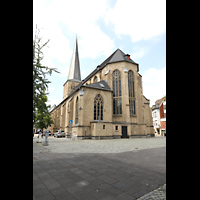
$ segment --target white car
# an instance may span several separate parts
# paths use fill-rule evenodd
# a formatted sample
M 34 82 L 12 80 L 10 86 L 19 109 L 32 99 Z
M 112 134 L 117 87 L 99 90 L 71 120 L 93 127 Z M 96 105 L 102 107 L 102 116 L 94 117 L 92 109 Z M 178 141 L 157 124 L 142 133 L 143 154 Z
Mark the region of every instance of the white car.
M 61 137 L 65 137 L 66 133 L 64 131 L 58 130 L 58 131 L 54 133 L 54 137 L 58 137 L 56 138 Z

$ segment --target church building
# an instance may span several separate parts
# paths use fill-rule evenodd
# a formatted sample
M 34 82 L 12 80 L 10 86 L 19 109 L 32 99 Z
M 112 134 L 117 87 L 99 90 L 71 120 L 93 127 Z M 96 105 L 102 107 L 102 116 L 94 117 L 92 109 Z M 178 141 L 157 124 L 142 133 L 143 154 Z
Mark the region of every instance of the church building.
M 154 136 L 154 131 L 150 105 L 149 107 L 150 101 L 143 95 L 142 82 L 142 77 L 139 73 L 139 65 L 131 59 L 129 55 L 118 49 L 92 71 L 85 79 L 81 80 L 80 66 L 78 48 L 78 43 L 76 38 L 69 71 L 68 78 L 63 86 L 63 98 L 59 104 L 51 109 L 51 115 L 54 122 L 51 126 L 50 129 L 52 133 L 61 130 L 67 132 L 67 137 L 72 137 L 76 135 L 78 139 L 109 139 Z M 71 119 L 72 124 L 68 123 Z

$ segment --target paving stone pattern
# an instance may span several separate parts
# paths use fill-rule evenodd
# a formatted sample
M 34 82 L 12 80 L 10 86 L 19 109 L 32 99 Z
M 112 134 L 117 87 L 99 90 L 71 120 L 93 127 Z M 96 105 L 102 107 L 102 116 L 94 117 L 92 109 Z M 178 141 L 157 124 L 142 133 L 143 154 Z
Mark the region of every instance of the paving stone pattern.
M 91 153 L 89 152 L 85 153 L 86 149 L 83 149 L 83 153 L 73 152 L 62 153 L 63 149 L 59 152 L 60 147 L 56 146 L 56 139 L 57 139 L 57 146 L 62 144 L 67 140 L 58 140 L 62 138 L 56 138 L 50 140 L 48 148 L 36 142 L 37 138 L 33 139 L 33 199 L 38 200 L 53 199 L 66 200 L 77 200 L 81 199 L 88 200 L 105 200 L 154 199 L 166 199 L 165 192 L 167 190 L 159 187 L 166 183 L 166 146 L 160 147 L 154 146 L 157 148 L 142 149 L 142 143 L 148 143 L 148 138 L 142 138 L 138 142 L 140 149 L 124 152 L 126 144 L 125 140 L 114 141 L 114 146 L 118 146 L 123 151 L 116 153 L 107 153 L 107 149 L 102 150 L 103 146 L 109 148 L 106 143 L 112 145 L 112 142 L 106 141 L 78 142 L 77 143 L 81 144 L 81 148 L 86 147 L 83 145 L 91 143 L 91 147 L 95 150 L 94 146 L 101 148 L 100 153 Z M 76 144 L 76 141 L 68 141 L 68 145 Z M 162 139 L 165 144 L 165 139 L 155 138 L 155 140 L 161 142 Z M 156 142 L 151 141 L 151 145 Z M 132 143 L 135 149 L 135 143 Z M 101 144 L 97 142 L 103 142 Z
M 158 200 L 165 200 L 166 198 L 166 184 L 162 185 L 164 186 L 161 186 L 157 189 L 152 191 L 137 199 L 138 200 L 153 200 L 151 199 Z
M 66 138 L 60 138 L 48 137 L 49 146 L 43 146 L 42 143 L 36 143 L 37 139 L 37 135 L 35 134 L 33 146 L 37 145 L 37 148 L 34 148 L 34 153 L 44 151 L 42 152 L 64 153 L 117 153 L 131 151 L 135 151 L 143 149 L 147 149 L 161 147 L 166 147 L 166 137 L 141 138 L 127 139 L 122 139 L 100 140 L 81 140 L 71 141 L 70 139 Z M 42 138 L 43 142 L 45 141 L 44 137 Z

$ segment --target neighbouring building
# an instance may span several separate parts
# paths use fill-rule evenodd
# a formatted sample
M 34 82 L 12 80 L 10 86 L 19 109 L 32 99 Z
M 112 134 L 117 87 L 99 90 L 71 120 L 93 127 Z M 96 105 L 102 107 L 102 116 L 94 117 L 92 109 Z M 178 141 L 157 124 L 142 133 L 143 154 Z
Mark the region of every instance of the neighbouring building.
M 155 136 L 164 136 L 166 132 L 166 102 L 165 98 L 162 98 L 158 100 L 154 103 L 156 104 L 152 106 L 152 114 L 154 130 Z
M 166 135 L 166 101 L 163 100 L 160 105 L 159 111 L 160 113 L 160 119 L 161 129 L 161 133 L 162 135 Z
M 100 139 L 113 138 L 126 138 L 139 137 L 154 136 L 153 122 L 150 105 L 150 100 L 143 95 L 142 82 L 142 77 L 139 73 L 139 65 L 131 59 L 129 54 L 126 54 L 119 49 L 114 52 L 99 65 L 83 80 L 81 80 L 80 66 L 78 48 L 78 43 L 76 38 L 75 44 L 71 61 L 68 77 L 63 86 L 63 98 L 57 106 L 52 107 L 50 112 L 54 122 L 49 129 L 53 132 L 60 130 L 68 131 L 68 137 L 75 134 L 79 140 L 85 138 L 98 139 L 100 135 Z M 70 126 L 69 120 L 74 121 Z M 69 133 L 71 127 L 72 133 Z

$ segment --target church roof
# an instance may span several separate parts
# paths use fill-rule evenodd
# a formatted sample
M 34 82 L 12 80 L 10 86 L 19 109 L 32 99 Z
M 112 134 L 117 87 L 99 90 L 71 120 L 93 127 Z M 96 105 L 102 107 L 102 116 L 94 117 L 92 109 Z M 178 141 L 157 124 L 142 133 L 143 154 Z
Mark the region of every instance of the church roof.
M 99 65 L 98 65 L 96 69 L 92 72 L 85 78 L 83 83 L 87 82 L 92 76 L 97 73 L 97 71 L 101 70 L 102 69 L 108 64 L 117 62 L 121 62 L 123 61 L 133 63 L 137 65 L 137 71 L 139 71 L 139 64 L 135 62 L 131 59 L 129 54 L 126 54 L 118 48 L 113 54 L 112 54 L 104 61 Z
M 99 65 L 101 67 L 99 68 L 104 68 L 107 64 L 111 63 L 124 61 L 133 63 L 139 65 L 136 63 L 131 59 L 129 54 L 126 54 L 118 48 L 114 53 L 109 56 L 106 60 Z
M 79 59 L 78 46 L 77 36 L 76 39 L 73 52 L 72 56 L 71 63 L 68 76 L 68 80 L 74 79 L 78 81 L 81 81 L 80 65 Z
M 107 90 L 112 91 L 110 87 L 109 86 L 106 81 L 102 80 L 104 81 L 97 82 L 87 85 L 82 85 L 82 86 L 96 89 Z
M 123 52 L 118 48 L 108 59 L 104 61 L 101 65 L 104 65 L 110 63 L 124 61 L 130 62 L 135 64 L 135 62 L 131 59 L 129 54 L 126 54 Z

